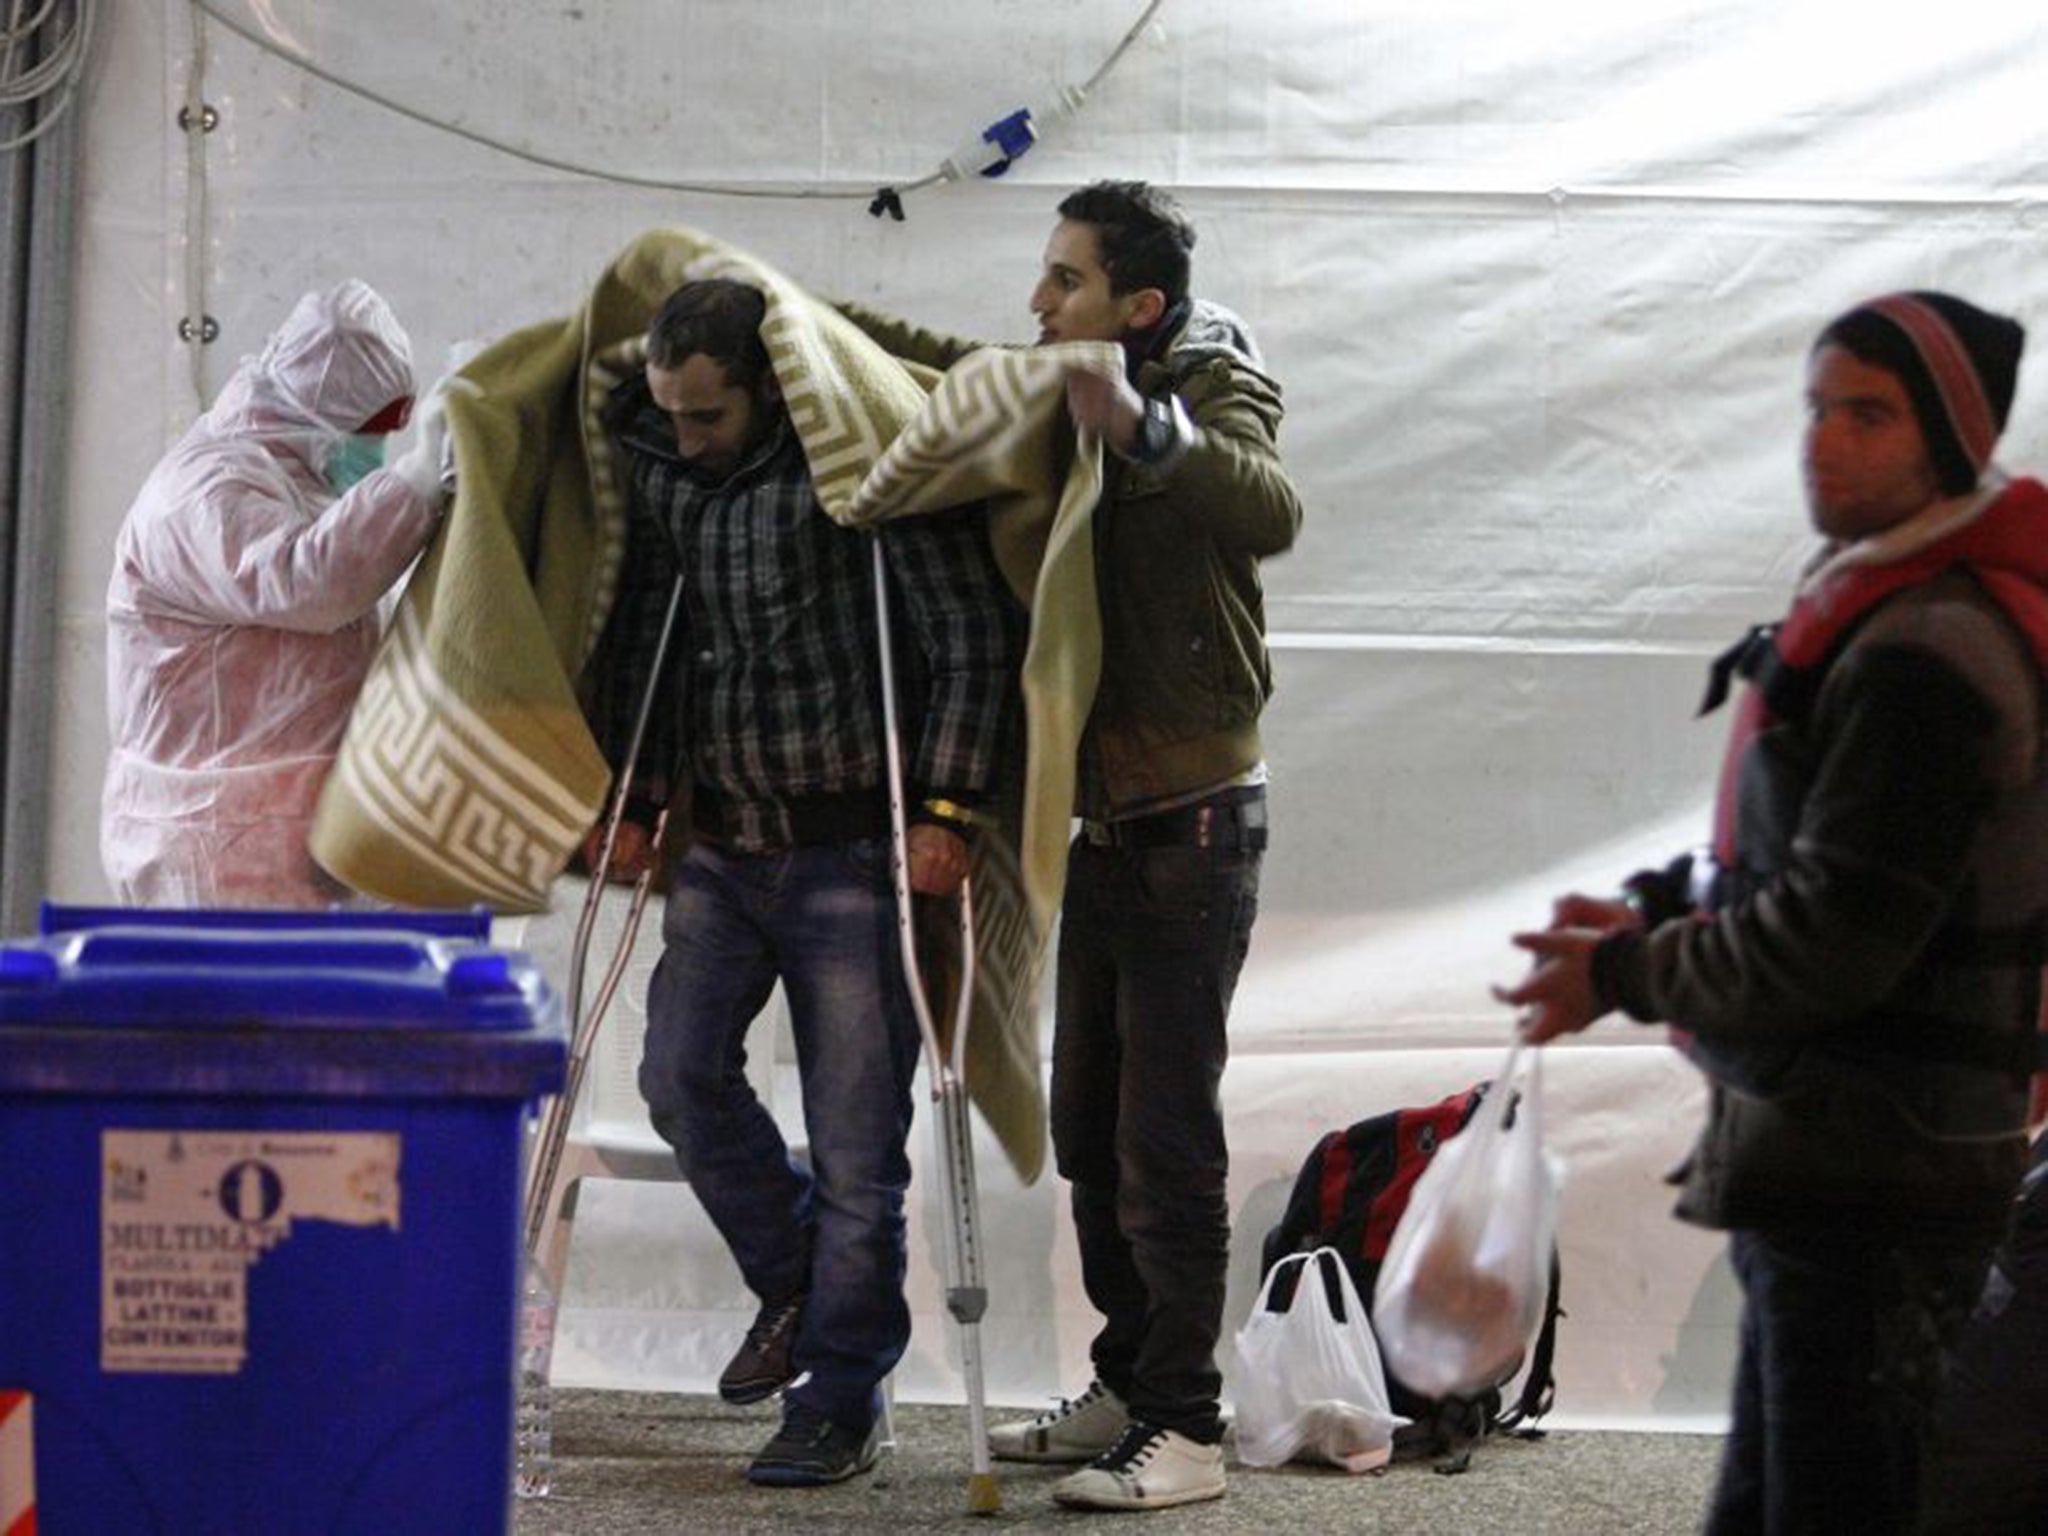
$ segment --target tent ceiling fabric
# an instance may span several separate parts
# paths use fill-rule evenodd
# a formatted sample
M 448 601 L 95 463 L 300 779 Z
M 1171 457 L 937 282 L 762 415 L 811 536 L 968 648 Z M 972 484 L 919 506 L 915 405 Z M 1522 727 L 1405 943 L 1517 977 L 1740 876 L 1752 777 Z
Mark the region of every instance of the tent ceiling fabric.
M 1743 626 L 1776 613 L 1809 546 L 1794 473 L 1805 347 L 1823 320 L 1874 291 L 1948 287 L 2048 329 L 2048 120 L 2037 110 L 2048 32 L 2036 9 L 1980 0 L 1903 10 L 1829 0 L 1593 3 L 1170 0 L 1097 95 L 1003 177 L 909 194 L 906 223 L 868 217 L 867 193 L 922 176 L 985 123 L 1087 78 L 1144 8 L 1140 1 L 632 0 L 432 8 L 394 0 L 217 0 L 286 50 L 476 131 L 619 172 L 843 196 L 771 199 L 669 194 L 543 171 L 385 113 L 210 25 L 204 93 L 222 120 L 205 144 L 207 305 L 222 327 L 204 367 L 216 386 L 306 287 L 357 274 L 390 297 L 429 372 L 452 344 L 567 312 L 610 258 L 649 226 L 684 222 L 758 253 L 804 283 L 990 338 L 1028 338 L 1025 302 L 1058 196 L 1098 175 L 1143 176 L 1179 191 L 1200 227 L 1196 286 L 1249 318 L 1290 401 L 1281 443 L 1308 509 L 1300 546 L 1266 568 L 1280 688 L 1270 719 L 1275 828 L 1260 926 L 1240 992 L 1231 1083 L 1241 1262 L 1270 1184 L 1293 1170 L 1311 1130 L 1466 1085 L 1507 1030 L 1485 987 L 1518 969 L 1505 938 L 1568 884 L 1600 885 L 1700 838 L 1722 724 L 1690 719 L 1702 662 Z M 150 464 L 195 408 L 182 344 L 187 147 L 175 124 L 193 54 L 189 11 L 114 7 L 88 108 L 52 843 L 53 896 L 93 900 L 102 725 L 100 608 L 114 528 Z M 1670 1228 L 1657 1179 L 1698 1094 L 1645 1033 L 1609 1025 L 1561 1054 L 1551 1084 L 1573 1109 L 1565 1273 L 1608 1276 L 1567 1325 L 1565 1411 L 1612 1418 L 1717 1412 L 1726 1375 L 1728 1308 L 1712 1241 Z M 617 1190 L 593 1206 L 570 1294 L 588 1379 L 617 1379 L 648 1336 L 675 1342 L 652 1375 L 685 1381 L 748 1308 L 700 1231 L 694 1281 L 634 1289 L 634 1224 L 687 1222 L 677 1191 Z M 1027 1394 L 1076 1385 L 1087 1337 L 1063 1236 L 1032 1320 L 994 1319 L 992 1381 Z M 920 1270 L 919 1338 L 905 1390 L 946 1390 L 953 1378 L 929 1275 Z M 2006 462 L 2043 462 L 2041 349 L 2025 364 Z

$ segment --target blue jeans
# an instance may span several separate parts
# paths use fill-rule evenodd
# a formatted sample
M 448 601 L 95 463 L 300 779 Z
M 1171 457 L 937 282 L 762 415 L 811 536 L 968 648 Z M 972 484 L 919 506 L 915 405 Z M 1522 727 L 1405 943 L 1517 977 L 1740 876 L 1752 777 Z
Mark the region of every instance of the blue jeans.
M 1745 1296 L 1732 1416 L 1705 1528 L 1709 1536 L 1793 1536 L 1797 1533 L 1855 1532 L 1859 1536 L 1914 1531 L 1935 1405 L 1950 1349 L 1982 1282 L 1989 1242 L 1907 1245 L 1878 1236 L 1739 1230 L 1731 1235 L 1730 1257 Z
M 1185 846 L 1097 847 L 1082 839 L 1072 848 L 1059 944 L 1050 1123 L 1058 1168 L 1069 1181 L 1086 1294 L 1106 1321 L 1090 1350 L 1097 1377 L 1126 1401 L 1134 1418 L 1213 1444 L 1220 1438 L 1220 1373 L 1213 1358 L 1222 1322 L 1229 1252 L 1228 1159 L 1219 1087 L 1227 1056 L 1227 1014 L 1256 914 L 1261 852 Z
M 878 1384 L 892 1371 L 909 1338 L 904 1200 L 911 1173 L 906 1150 L 919 1041 L 902 970 L 886 840 L 866 839 L 765 855 L 734 855 L 700 843 L 692 846 L 673 881 L 663 926 L 665 948 L 650 985 L 647 1035 L 639 1082 L 655 1128 L 675 1149 L 678 1165 L 733 1254 L 746 1283 L 767 1304 L 807 1293 L 792 1363 L 810 1378 L 786 1395 L 857 1431 L 876 1416 Z M 795 1162 L 772 1116 L 745 1078 L 746 1032 L 780 979 L 788 998 L 801 1083 L 809 1168 Z

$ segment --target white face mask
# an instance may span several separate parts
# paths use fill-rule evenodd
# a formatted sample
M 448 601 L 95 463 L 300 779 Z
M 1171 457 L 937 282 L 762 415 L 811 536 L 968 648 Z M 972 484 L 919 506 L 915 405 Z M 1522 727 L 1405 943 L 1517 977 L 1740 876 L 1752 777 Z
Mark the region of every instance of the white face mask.
M 386 463 L 386 438 L 380 435 L 350 434 L 343 437 L 328 454 L 322 469 L 323 479 L 338 494 L 343 492 Z

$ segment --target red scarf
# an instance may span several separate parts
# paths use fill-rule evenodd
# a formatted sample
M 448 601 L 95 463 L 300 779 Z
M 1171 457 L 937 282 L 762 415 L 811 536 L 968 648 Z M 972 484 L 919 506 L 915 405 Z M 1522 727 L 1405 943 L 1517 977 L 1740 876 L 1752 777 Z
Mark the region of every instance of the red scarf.
M 2044 676 L 2048 676 L 2048 488 L 2031 478 L 2012 481 L 1978 516 L 1951 533 L 1890 563 L 1844 564 L 1802 590 L 1768 642 L 1778 667 L 1797 673 L 1824 665 L 1845 633 L 1878 604 L 1901 590 L 1928 582 L 1957 565 L 1967 569 L 2024 635 Z M 1732 723 L 1717 786 L 1713 826 L 1713 854 L 1725 868 L 1735 866 L 1736 798 L 1740 764 L 1750 742 L 1774 720 L 1761 686 L 1745 687 Z M 2032 1120 L 2048 1109 L 2048 1073 L 2035 1077 Z M 2043 1028 L 2048 1030 L 2048 1005 L 2044 1005 Z

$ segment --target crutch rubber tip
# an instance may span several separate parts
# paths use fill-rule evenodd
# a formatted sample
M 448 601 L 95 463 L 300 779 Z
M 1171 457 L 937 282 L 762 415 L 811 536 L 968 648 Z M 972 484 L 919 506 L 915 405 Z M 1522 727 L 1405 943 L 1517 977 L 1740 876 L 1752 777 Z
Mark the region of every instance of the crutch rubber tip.
M 988 1515 L 998 1513 L 1001 1507 L 1001 1497 L 997 1480 L 993 1473 L 975 1473 L 970 1475 L 968 1486 L 967 1512 L 971 1515 Z

